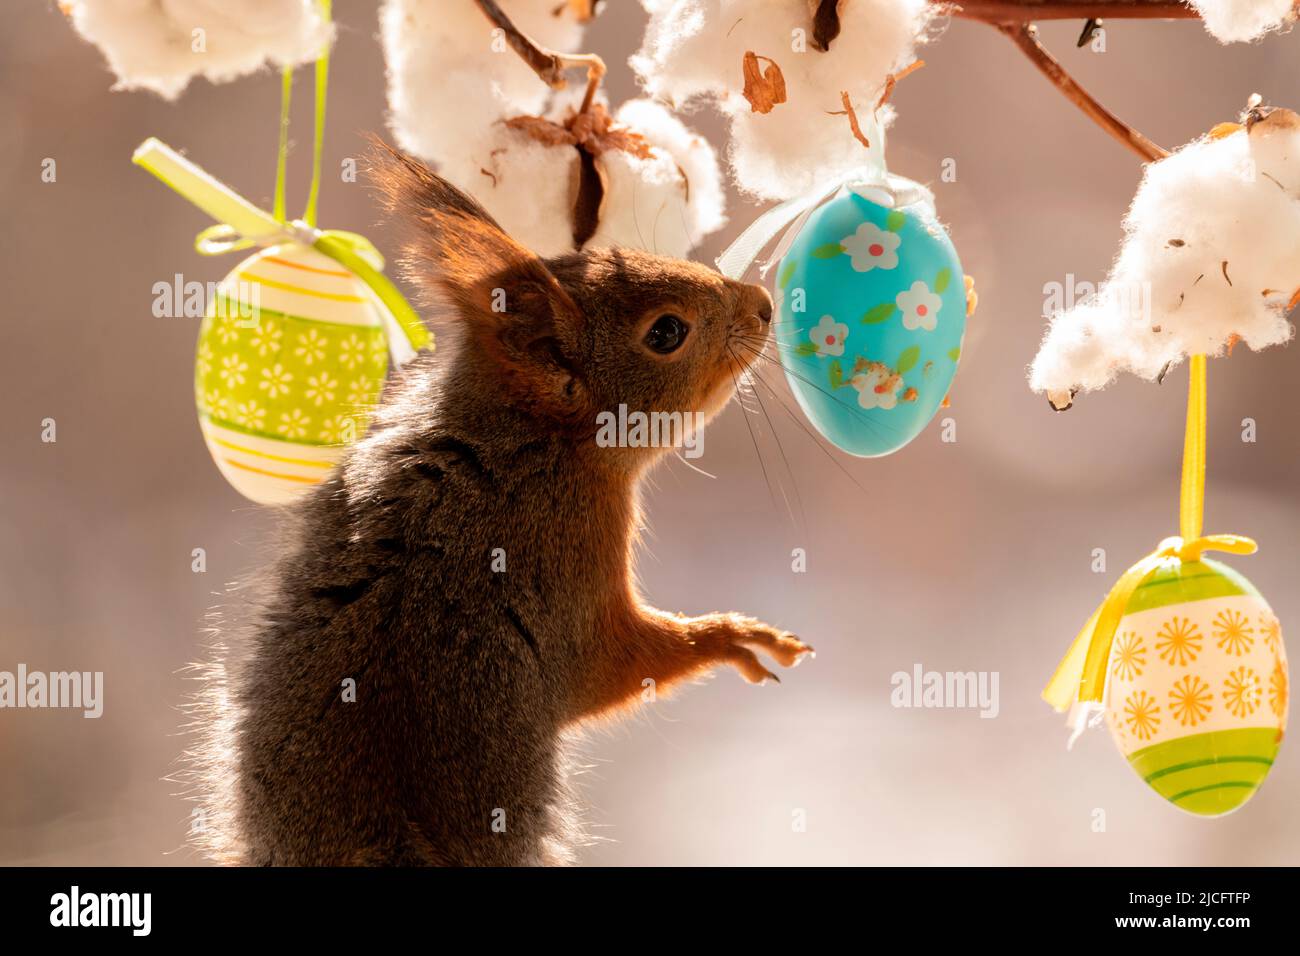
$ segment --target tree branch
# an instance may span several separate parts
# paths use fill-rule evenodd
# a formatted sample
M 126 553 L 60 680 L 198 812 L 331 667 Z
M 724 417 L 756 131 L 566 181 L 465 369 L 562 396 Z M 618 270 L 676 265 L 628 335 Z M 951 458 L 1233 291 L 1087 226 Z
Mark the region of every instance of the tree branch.
M 1120 119 L 1104 107 L 1070 76 L 1064 68 L 1039 41 L 1036 26 L 1028 23 L 996 23 L 997 29 L 1012 40 L 1051 82 L 1086 115 L 1118 141 L 1136 153 L 1145 161 L 1150 162 L 1167 156 L 1168 152 Z
M 990 24 L 1011 39 L 1057 89 L 1106 132 L 1148 162 L 1167 156 L 1168 152 L 1112 113 L 1082 87 L 1039 41 L 1033 20 L 1078 19 L 1089 21 L 1103 19 L 1198 19 L 1200 14 L 1180 0 L 956 0 L 948 9 L 952 16 Z
M 1133 18 L 1194 19 L 1199 15 L 1181 0 L 954 0 L 933 0 L 953 16 L 989 24 L 1010 38 L 1055 86 L 1097 124 L 1148 162 L 1169 154 L 1113 114 L 1082 88 L 1040 43 L 1032 20 L 1065 19 Z M 556 89 L 564 88 L 566 70 L 583 66 L 587 71 L 588 84 L 579 112 L 587 113 L 607 69 L 602 59 L 596 54 L 561 54 L 541 46 L 515 26 L 495 0 L 475 0 L 483 13 L 503 34 L 510 46 L 543 82 Z M 830 4 L 822 3 L 817 9 L 835 9 Z
M 994 24 L 1040 20 L 1106 18 L 1111 19 L 1197 19 L 1199 14 L 1180 0 L 955 0 L 951 12 L 953 16 Z
M 584 67 L 587 71 L 588 86 L 579 111 L 584 113 L 589 109 L 606 70 L 603 60 L 597 54 L 570 54 L 558 53 L 543 47 L 517 28 L 494 0 L 475 0 L 486 17 L 497 27 L 501 29 L 508 44 L 538 76 L 541 80 L 554 89 L 563 89 L 566 84 L 564 73 L 571 68 Z

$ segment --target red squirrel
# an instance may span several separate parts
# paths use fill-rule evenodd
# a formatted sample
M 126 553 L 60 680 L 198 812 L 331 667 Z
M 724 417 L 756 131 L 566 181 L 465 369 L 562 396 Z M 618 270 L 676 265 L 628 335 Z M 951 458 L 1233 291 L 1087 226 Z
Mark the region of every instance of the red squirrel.
M 730 280 L 700 265 L 626 249 L 585 250 L 543 261 L 506 235 L 478 203 L 413 159 L 386 148 L 375 171 L 388 207 L 411 226 L 404 273 L 426 298 L 451 311 L 453 348 L 419 356 L 390 384 L 368 434 L 349 449 L 332 476 L 294 509 L 288 538 L 247 623 L 222 644 L 194 713 L 199 742 L 189 756 L 199 782 L 194 842 L 219 862 L 279 865 L 517 865 L 571 862 L 581 834 L 565 774 L 564 733 L 636 706 L 649 682 L 663 692 L 725 663 L 756 684 L 773 677 L 755 651 L 788 668 L 812 649 L 784 630 L 729 612 L 686 617 L 645 605 L 634 581 L 633 557 L 641 521 L 638 482 L 667 448 L 600 447 L 595 440 L 599 412 L 611 409 L 717 414 L 769 333 L 773 304 L 763 288 Z

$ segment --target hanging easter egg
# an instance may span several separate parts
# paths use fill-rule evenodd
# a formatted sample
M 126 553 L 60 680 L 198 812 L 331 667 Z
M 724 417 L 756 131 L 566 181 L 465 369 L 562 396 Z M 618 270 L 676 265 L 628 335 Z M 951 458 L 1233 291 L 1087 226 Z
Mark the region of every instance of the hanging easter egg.
M 879 192 L 846 187 L 811 213 L 780 260 L 777 273 L 777 345 L 791 389 L 808 418 L 826 438 L 846 452 L 868 458 L 892 453 L 914 439 L 940 408 L 957 370 L 966 323 L 966 293 L 963 270 L 953 246 L 928 201 L 893 207 L 880 204 L 862 193 L 884 198 Z
M 1105 714 L 1113 739 L 1138 775 L 1159 794 L 1183 810 L 1202 816 L 1217 816 L 1234 810 L 1249 800 L 1269 772 L 1282 740 L 1288 709 L 1288 671 L 1280 624 L 1265 600 L 1248 580 L 1223 564 L 1208 559 L 1186 562 L 1171 557 L 1133 593 L 1115 632 L 1108 663 Z
M 243 261 L 220 283 L 199 332 L 196 365 L 196 399 L 202 432 L 217 467 L 238 492 L 261 504 L 285 504 L 323 480 L 349 442 L 364 434 L 369 415 L 379 397 L 388 367 L 385 307 L 358 276 L 310 246 L 291 242 L 268 248 Z

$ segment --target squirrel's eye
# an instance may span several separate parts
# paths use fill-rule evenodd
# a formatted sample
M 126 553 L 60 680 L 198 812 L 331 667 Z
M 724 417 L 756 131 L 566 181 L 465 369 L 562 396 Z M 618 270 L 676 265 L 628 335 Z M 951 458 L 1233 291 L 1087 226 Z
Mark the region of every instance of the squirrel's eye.
M 645 345 L 653 351 L 660 354 L 669 354 L 678 349 L 685 341 L 689 328 L 681 317 L 670 313 L 659 316 L 648 330 L 644 338 Z

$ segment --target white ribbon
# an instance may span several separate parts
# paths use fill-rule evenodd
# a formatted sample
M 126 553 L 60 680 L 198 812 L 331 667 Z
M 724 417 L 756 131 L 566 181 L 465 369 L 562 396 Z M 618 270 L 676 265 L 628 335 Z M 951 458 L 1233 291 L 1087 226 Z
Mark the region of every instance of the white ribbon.
M 934 196 L 927 187 L 909 179 L 892 174 L 881 165 L 857 168 L 816 186 L 804 194 L 789 199 L 765 211 L 732 242 L 715 261 L 722 275 L 739 280 L 756 261 L 761 253 L 778 235 L 782 236 L 773 253 L 760 268 L 760 274 L 765 276 L 772 266 L 784 256 L 807 219 L 816 208 L 846 190 L 887 208 L 899 208 L 923 203 L 934 214 Z

